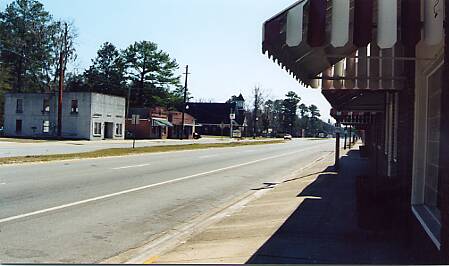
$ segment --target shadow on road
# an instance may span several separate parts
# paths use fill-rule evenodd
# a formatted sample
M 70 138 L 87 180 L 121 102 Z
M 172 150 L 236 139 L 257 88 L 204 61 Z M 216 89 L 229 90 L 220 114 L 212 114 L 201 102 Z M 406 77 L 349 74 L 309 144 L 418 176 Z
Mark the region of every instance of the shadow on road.
M 319 175 L 317 179 L 296 196 L 304 197 L 304 201 L 274 234 L 247 262 L 251 264 L 291 263 L 354 264 L 414 264 L 419 263 L 397 235 L 386 232 L 382 233 L 364 230 L 358 227 L 358 221 L 356 203 L 356 177 L 364 172 L 367 167 L 367 162 L 359 157 L 358 151 L 351 151 L 341 159 L 341 170 L 339 175 L 334 171 L 333 167 L 329 167 Z

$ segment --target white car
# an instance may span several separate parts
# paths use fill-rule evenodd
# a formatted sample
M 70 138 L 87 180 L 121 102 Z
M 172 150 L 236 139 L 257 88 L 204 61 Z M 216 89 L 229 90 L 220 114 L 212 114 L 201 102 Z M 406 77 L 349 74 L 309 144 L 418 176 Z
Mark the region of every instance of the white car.
M 292 140 L 292 135 L 289 134 L 285 134 L 284 136 L 284 140 Z

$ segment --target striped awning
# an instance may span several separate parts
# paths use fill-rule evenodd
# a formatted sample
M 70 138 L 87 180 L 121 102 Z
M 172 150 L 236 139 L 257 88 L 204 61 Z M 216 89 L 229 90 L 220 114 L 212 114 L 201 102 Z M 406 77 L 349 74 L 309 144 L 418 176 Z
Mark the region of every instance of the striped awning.
M 166 119 L 157 118 L 153 118 L 151 119 L 152 121 L 152 126 L 169 127 L 173 127 L 173 124 Z
M 337 122 L 347 125 L 365 125 L 370 124 L 374 122 L 376 118 L 377 112 L 363 112 L 343 111 L 339 111 L 335 109 L 331 109 L 331 116 L 335 118 Z
M 424 20 L 423 27 L 421 21 L 421 0 L 299 0 L 294 4 L 271 18 L 264 23 L 262 49 L 271 58 L 303 84 L 315 87 L 320 87 L 318 80 L 322 80 L 322 89 L 358 88 L 381 89 L 396 89 L 395 82 L 400 79 L 401 63 L 395 63 L 402 60 L 402 47 L 414 47 L 421 39 L 421 31 L 424 31 L 423 40 L 430 45 L 440 44 L 443 39 L 443 0 L 423 0 Z

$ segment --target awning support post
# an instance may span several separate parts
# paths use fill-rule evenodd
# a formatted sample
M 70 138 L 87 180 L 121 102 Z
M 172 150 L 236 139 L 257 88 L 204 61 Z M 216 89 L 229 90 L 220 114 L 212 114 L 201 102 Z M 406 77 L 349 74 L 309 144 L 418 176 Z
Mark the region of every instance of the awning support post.
M 336 136 L 335 157 L 335 167 L 338 171 L 339 170 L 339 166 L 340 150 L 340 133 L 338 132 L 337 131 Z
M 352 126 L 349 126 L 349 149 L 351 149 L 352 145 Z
M 347 148 L 347 131 L 348 127 L 346 125 L 344 132 L 344 150 L 348 149 Z

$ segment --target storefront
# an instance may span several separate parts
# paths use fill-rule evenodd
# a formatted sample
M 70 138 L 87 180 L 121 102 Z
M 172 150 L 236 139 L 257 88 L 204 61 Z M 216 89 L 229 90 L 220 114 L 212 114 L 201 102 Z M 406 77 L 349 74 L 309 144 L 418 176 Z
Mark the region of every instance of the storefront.
M 321 88 L 323 94 L 333 107 L 332 115 L 341 125 L 350 125 L 361 132 L 371 169 L 369 178 L 375 189 L 383 192 L 395 208 L 391 219 L 395 225 L 406 231 L 418 248 L 429 242 L 433 251 L 429 255 L 449 262 L 449 180 L 447 163 L 449 155 L 449 107 L 443 104 L 449 96 L 449 70 L 447 65 L 449 54 L 444 48 L 448 34 L 444 34 L 443 24 L 445 0 L 380 0 L 376 1 L 362 0 L 301 0 L 264 22 L 262 48 L 264 53 L 303 85 L 314 88 Z

